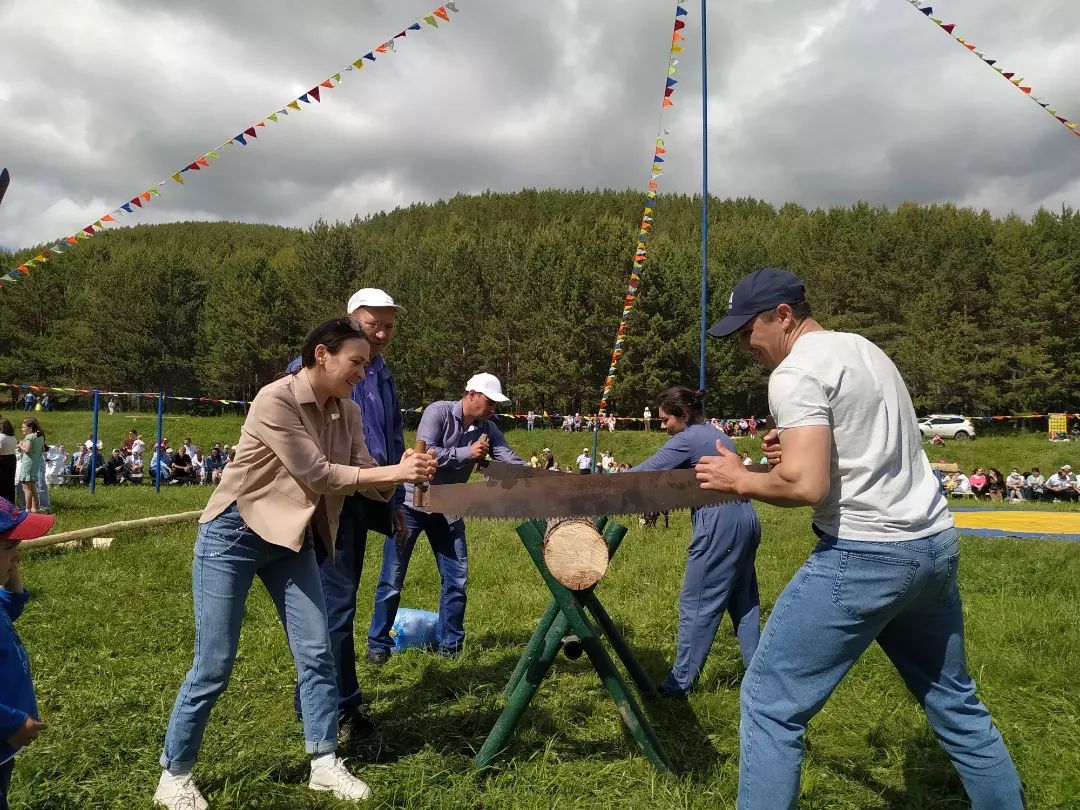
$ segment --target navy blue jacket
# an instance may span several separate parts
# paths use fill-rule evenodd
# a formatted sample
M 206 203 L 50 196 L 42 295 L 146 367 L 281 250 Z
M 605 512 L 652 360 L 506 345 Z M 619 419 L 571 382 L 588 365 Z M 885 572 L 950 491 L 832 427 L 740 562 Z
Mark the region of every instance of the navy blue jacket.
M 39 720 L 37 706 L 32 683 L 28 656 L 14 627 L 14 622 L 22 612 L 30 594 L 25 589 L 20 593 L 14 593 L 0 587 L 0 764 L 14 756 L 15 750 L 6 742 L 25 722 L 28 715 Z

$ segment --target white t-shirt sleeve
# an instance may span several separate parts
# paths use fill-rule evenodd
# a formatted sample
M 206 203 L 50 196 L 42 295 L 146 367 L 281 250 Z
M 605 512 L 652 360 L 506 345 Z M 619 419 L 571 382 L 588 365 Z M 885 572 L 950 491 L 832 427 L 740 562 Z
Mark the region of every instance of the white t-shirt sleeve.
M 769 381 L 769 393 L 770 405 L 779 430 L 816 425 L 832 426 L 831 407 L 828 395 L 819 379 L 804 369 L 793 367 L 785 367 L 774 370 Z

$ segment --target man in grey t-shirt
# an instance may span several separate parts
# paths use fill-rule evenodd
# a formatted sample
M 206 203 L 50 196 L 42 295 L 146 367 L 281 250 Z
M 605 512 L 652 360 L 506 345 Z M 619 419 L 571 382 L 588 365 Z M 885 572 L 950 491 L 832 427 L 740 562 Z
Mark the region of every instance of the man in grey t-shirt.
M 951 515 L 926 460 L 908 390 L 894 364 L 876 345 L 857 335 L 827 331 L 811 316 L 802 281 L 788 271 L 766 268 L 745 276 L 734 288 L 727 316 L 708 330 L 713 337 L 737 336 L 739 346 L 771 370 L 768 398 L 778 428 L 763 439 L 769 466 L 751 469 L 718 443 L 718 455 L 703 458 L 696 467 L 703 488 L 733 493 L 783 507 L 814 506 L 813 527 L 821 540 L 776 602 L 741 688 L 739 809 L 796 807 L 806 726 L 871 643 L 877 641 L 924 709 L 940 744 L 952 761 L 975 808 L 1023 808 L 1022 787 L 1008 751 L 985 706 L 977 698 L 964 653 L 962 608 L 957 582 L 959 546 Z

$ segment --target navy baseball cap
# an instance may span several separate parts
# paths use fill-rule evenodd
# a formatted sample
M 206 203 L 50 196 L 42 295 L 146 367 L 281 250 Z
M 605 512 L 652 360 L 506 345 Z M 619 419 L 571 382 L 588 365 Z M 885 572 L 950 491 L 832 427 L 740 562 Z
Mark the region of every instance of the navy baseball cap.
M 805 301 L 805 286 L 797 276 L 785 270 L 776 268 L 763 268 L 744 276 L 736 285 L 729 300 L 728 312 L 723 318 L 708 329 L 707 334 L 717 338 L 727 337 L 737 331 L 759 313 L 770 310 L 781 304 L 792 304 Z
M 0 541 L 18 542 L 37 538 L 47 534 L 54 524 L 55 517 L 51 515 L 27 512 L 6 499 L 0 497 Z

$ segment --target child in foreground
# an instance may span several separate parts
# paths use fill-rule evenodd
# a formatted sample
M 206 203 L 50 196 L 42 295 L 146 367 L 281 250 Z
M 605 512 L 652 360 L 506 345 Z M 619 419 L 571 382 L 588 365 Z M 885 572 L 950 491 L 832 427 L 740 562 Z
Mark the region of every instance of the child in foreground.
M 50 515 L 29 513 L 18 508 L 8 500 L 0 498 L 0 810 L 8 810 L 8 793 L 17 752 L 36 739 L 45 726 L 39 720 L 27 654 L 14 627 L 14 622 L 22 612 L 30 595 L 23 586 L 19 569 L 20 542 L 45 535 L 52 526 L 55 518 Z

